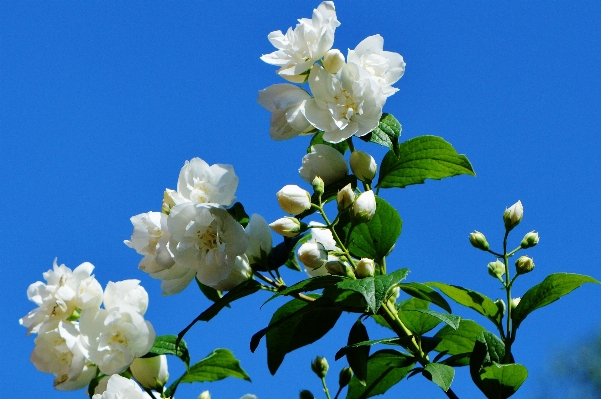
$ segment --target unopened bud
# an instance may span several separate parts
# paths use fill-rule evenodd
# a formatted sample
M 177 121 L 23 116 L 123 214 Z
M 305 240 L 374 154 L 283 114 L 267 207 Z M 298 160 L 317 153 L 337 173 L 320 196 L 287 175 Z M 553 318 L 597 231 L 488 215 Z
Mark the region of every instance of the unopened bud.
M 352 206 L 355 199 L 355 194 L 350 183 L 338 191 L 337 198 L 338 210 L 343 211 L 347 209 Z
M 519 304 L 521 300 L 521 298 L 520 297 L 516 297 L 511 300 L 511 304 L 510 305 L 512 310 L 516 308 Z
M 353 204 L 353 213 L 356 221 L 360 223 L 367 222 L 371 220 L 375 214 L 376 210 L 376 202 L 374 192 L 370 190 L 362 193 L 358 196 Z
M 357 264 L 356 268 L 357 276 L 360 278 L 373 277 L 374 275 L 375 269 L 374 262 L 372 259 L 366 258 L 362 258 Z
M 341 69 L 345 62 L 344 56 L 339 50 L 335 49 L 330 49 L 326 54 L 323 61 L 323 66 L 325 70 L 331 74 L 335 74 Z
M 352 373 L 352 369 L 349 367 L 345 367 L 340 371 L 339 378 L 339 384 L 340 390 L 349 384 L 353 374 Z
M 497 278 L 501 278 L 505 273 L 505 267 L 504 263 L 498 260 L 497 261 L 491 262 L 488 265 L 488 273 L 493 277 Z
M 315 399 L 313 394 L 310 391 L 306 390 L 302 390 L 299 395 L 299 399 Z
M 346 264 L 338 259 L 329 261 L 325 265 L 326 269 L 329 274 L 350 277 L 355 278 L 354 274 L 351 268 Z
M 324 265 L 327 260 L 328 256 L 327 252 L 324 247 L 321 243 L 313 242 L 308 242 L 301 245 L 298 250 L 298 259 L 302 262 L 304 266 L 310 269 L 315 269 L 320 267 Z
M 501 299 L 498 299 L 494 302 L 498 309 L 502 317 L 504 315 L 506 310 L 506 306 L 505 302 Z
M 506 230 L 506 231 L 510 231 L 520 223 L 522 219 L 523 215 L 523 207 L 521 201 L 519 201 L 504 211 L 503 218 Z
M 199 396 L 198 399 L 211 399 L 211 396 L 208 390 L 205 390 L 207 391 L 203 391 Z
M 317 176 L 313 179 L 312 184 L 314 192 L 318 195 L 322 195 L 323 194 L 325 189 L 324 186 L 324 181 L 318 176 Z
M 377 170 L 377 165 L 374 158 L 369 154 L 365 152 L 361 151 L 352 151 L 350 158 L 350 166 L 353 173 L 358 179 L 368 184 L 370 184 L 376 174 Z
M 489 245 L 483 233 L 476 231 L 472 232 L 474 233 L 470 233 L 469 240 L 472 245 L 476 248 L 480 249 L 484 251 L 488 251 L 489 249 Z
M 137 358 L 130 364 L 130 369 L 133 376 L 142 387 L 153 390 L 162 391 L 162 387 L 167 383 L 169 376 L 166 354 L 147 358 Z
M 537 245 L 539 241 L 539 236 L 537 232 L 535 231 L 531 231 L 525 235 L 520 245 L 522 249 L 533 247 Z
M 535 266 L 532 258 L 531 258 L 527 256 L 521 256 L 515 263 L 517 273 L 520 274 L 524 274 L 529 272 L 533 270 Z
M 301 233 L 301 222 L 297 219 L 293 217 L 283 217 L 269 224 L 269 227 L 277 233 L 285 237 L 294 237 Z
M 325 358 L 318 356 L 317 356 L 311 364 L 311 368 L 316 375 L 321 379 L 326 377 L 329 367 L 328 363 Z
M 311 196 L 307 191 L 296 185 L 286 185 L 276 194 L 279 205 L 286 213 L 293 215 L 297 215 L 311 208 Z

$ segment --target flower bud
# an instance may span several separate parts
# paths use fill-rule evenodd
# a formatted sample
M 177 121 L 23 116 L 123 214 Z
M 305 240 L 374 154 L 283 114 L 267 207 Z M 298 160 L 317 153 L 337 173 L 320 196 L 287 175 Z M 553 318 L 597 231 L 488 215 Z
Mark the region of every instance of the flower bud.
M 317 176 L 313 179 L 312 184 L 314 192 L 318 195 L 322 195 L 324 192 L 325 187 L 324 186 L 324 181 L 318 176 Z
M 487 241 L 485 236 L 481 232 L 475 231 L 472 233 L 470 233 L 469 240 L 472 245 L 476 248 L 480 249 L 484 251 L 488 251 L 489 249 L 489 245 Z
M 338 260 L 328 261 L 325 265 L 326 269 L 329 274 L 334 275 L 345 276 L 347 275 L 345 266 L 341 261 L 337 259 Z
M 376 202 L 374 192 L 370 190 L 362 193 L 358 196 L 353 204 L 353 213 L 355 218 L 359 223 L 366 222 L 371 220 L 375 214 L 376 210 Z
M 534 268 L 534 264 L 533 259 L 527 256 L 521 256 L 515 263 L 517 273 L 519 274 L 523 274 L 531 272 Z
M 510 231 L 520 223 L 522 219 L 523 215 L 523 207 L 521 201 L 519 201 L 510 207 L 511 208 L 506 209 L 503 215 L 504 224 L 505 224 L 506 231 Z
M 297 219 L 293 217 L 283 217 L 269 224 L 269 227 L 277 233 L 285 237 L 294 237 L 301 233 L 301 222 Z
M 208 390 L 205 390 L 207 391 L 203 391 L 199 396 L 198 399 L 211 399 L 211 396 Z
M 488 264 L 488 273 L 493 277 L 497 278 L 501 278 L 505 273 L 505 267 L 504 263 L 498 260 L 495 261 Z
M 337 198 L 338 210 L 343 211 L 347 209 L 352 206 L 355 199 L 355 194 L 350 183 L 338 191 Z
M 344 55 L 337 49 L 330 49 L 326 54 L 323 60 L 323 66 L 325 70 L 331 74 L 335 74 L 341 69 L 345 62 Z
M 311 364 L 311 368 L 316 375 L 321 379 L 326 377 L 329 367 L 328 363 L 325 358 L 318 356 L 317 356 Z
M 521 298 L 520 297 L 516 297 L 511 300 L 511 304 L 510 305 L 512 310 L 516 308 L 519 304 L 521 300 Z
M 324 247 L 321 243 L 313 242 L 308 242 L 301 245 L 298 250 L 298 259 L 302 262 L 304 266 L 310 269 L 315 269 L 320 267 L 324 265 L 327 260 L 328 256 L 327 252 Z
M 156 390 L 161 392 L 169 377 L 166 354 L 157 356 L 146 358 L 137 358 L 130 364 L 130 369 L 133 376 L 141 386 L 147 389 Z
M 357 276 L 360 278 L 373 277 L 374 275 L 375 269 L 374 262 L 372 259 L 366 258 L 362 258 L 358 263 L 356 267 Z
M 494 302 L 498 309 L 502 317 L 505 314 L 506 308 L 505 302 L 501 299 L 498 299 Z
M 350 158 L 350 166 L 353 173 L 358 179 L 368 184 L 372 181 L 376 174 L 377 169 L 377 165 L 373 157 L 369 154 L 365 152 L 361 151 L 352 151 Z
M 311 195 L 305 190 L 296 185 L 286 185 L 276 194 L 279 205 L 286 213 L 293 215 L 297 215 L 311 208 Z
M 539 241 L 539 236 L 537 232 L 535 231 L 531 231 L 525 235 L 520 245 L 522 249 L 533 247 L 537 245 Z
M 315 399 L 314 395 L 309 391 L 307 390 L 302 390 L 299 395 L 299 399 Z
M 352 369 L 348 367 L 344 367 L 340 372 L 339 377 L 339 384 L 340 390 L 349 384 L 353 374 L 352 373 Z

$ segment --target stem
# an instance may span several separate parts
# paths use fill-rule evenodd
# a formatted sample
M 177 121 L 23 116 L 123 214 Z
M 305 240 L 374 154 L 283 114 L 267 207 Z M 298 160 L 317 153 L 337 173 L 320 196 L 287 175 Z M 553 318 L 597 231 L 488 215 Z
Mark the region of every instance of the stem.
M 342 251 L 349 262 L 354 272 L 355 268 L 355 263 L 350 254 L 347 248 L 339 237 L 329 220 L 322 206 L 317 206 L 317 208 L 325 222 L 328 228 L 331 232 L 336 242 L 341 248 Z
M 459 399 L 457 395 L 453 392 L 451 388 L 449 388 L 445 393 L 449 399 Z
M 385 275 L 386 273 L 386 259 L 387 258 L 383 257 L 380 263 L 380 271 L 381 275 Z
M 338 399 L 339 396 L 343 388 L 344 387 L 340 386 L 334 398 L 334 399 Z
M 506 331 L 506 335 L 504 340 L 505 346 L 505 355 L 503 359 L 504 363 L 509 363 L 511 358 L 511 346 L 514 339 L 511 328 L 512 313 L 511 302 L 511 286 L 513 281 L 510 277 L 510 273 L 509 264 L 508 260 L 511 255 L 507 252 L 507 240 L 509 232 L 506 230 L 503 243 L 503 256 L 505 267 L 505 285 L 507 296 L 507 312 Z
M 321 379 L 324 392 L 325 392 L 327 399 L 331 399 L 326 383 L 325 379 L 323 376 Z

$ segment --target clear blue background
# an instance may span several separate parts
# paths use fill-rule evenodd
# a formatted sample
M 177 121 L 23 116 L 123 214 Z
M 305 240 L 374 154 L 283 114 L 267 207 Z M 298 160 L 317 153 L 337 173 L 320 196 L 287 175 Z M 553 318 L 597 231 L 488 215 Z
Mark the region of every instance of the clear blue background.
M 237 194 L 249 213 L 259 212 L 270 221 L 282 216 L 274 195 L 284 184 L 303 184 L 297 173 L 308 139 L 274 142 L 268 136 L 269 114 L 256 103 L 257 91 L 280 81 L 273 67 L 261 62 L 258 57 L 273 50 L 266 37 L 270 31 L 288 28 L 318 5 L 318 1 L 226 2 L 5 2 L 0 3 L 0 119 L 1 299 L 3 306 L 0 358 L 3 397 L 83 398 L 83 392 L 63 393 L 52 389 L 52 376 L 39 373 L 28 360 L 34 339 L 17 323 L 33 306 L 26 298 L 26 288 L 51 267 L 54 258 L 72 268 L 87 260 L 96 265 L 95 275 L 102 284 L 129 278 L 141 279 L 151 298 L 148 316 L 159 334 L 176 333 L 210 304 L 193 285 L 177 296 L 161 297 L 159 283 L 136 269 L 141 257 L 122 243 L 131 233 L 130 216 L 160 208 L 164 188 L 175 188 L 179 170 L 187 158 L 200 157 L 211 163 L 232 163 L 241 179 Z M 516 297 L 552 272 L 568 271 L 601 277 L 599 154 L 601 147 L 601 2 L 461 2 L 339 1 L 335 47 L 345 52 L 367 36 L 379 33 L 385 38 L 385 49 L 403 54 L 407 63 L 406 74 L 397 84 L 401 91 L 389 99 L 384 110 L 394 114 L 403 125 L 402 140 L 425 134 L 440 135 L 471 159 L 478 176 L 453 178 L 398 190 L 382 190 L 381 194 L 398 208 L 404 220 L 403 233 L 389 262 L 389 268 L 410 267 L 409 281 L 442 281 L 473 288 L 495 298 L 502 294 L 485 269 L 491 257 L 470 247 L 467 234 L 476 229 L 484 232 L 495 249 L 501 246 L 503 209 L 521 199 L 526 213 L 511 241 L 516 246 L 527 231 L 539 230 L 542 242 L 527 253 L 535 258 L 536 271 L 517 280 Z M 322 342 L 289 354 L 275 377 L 268 375 L 264 342 L 254 355 L 247 349 L 251 335 L 265 325 L 280 302 L 258 307 L 269 296 L 265 293 L 234 303 L 209 324 L 198 324 L 187 336 L 195 362 L 217 347 L 231 348 L 254 380 L 250 383 L 235 379 L 180 387 L 178 398 L 193 398 L 208 388 L 215 398 L 237 398 L 250 391 L 262 399 L 297 397 L 298 390 L 308 388 L 321 398 L 319 381 L 310 373 L 309 364 L 314 355 L 327 356 L 331 365 L 330 389 L 336 391 L 338 370 L 345 365 L 332 360 L 355 317 L 345 316 Z M 531 315 L 520 329 L 515 349 L 516 359 L 528 367 L 531 376 L 515 397 L 526 398 L 538 391 L 545 363 L 556 349 L 574 346 L 601 323 L 601 288 L 589 284 L 556 303 Z M 418 375 L 390 390 L 389 397 L 443 398 L 443 392 Z M 460 369 L 453 387 L 461 399 L 482 397 L 470 381 L 468 369 Z M 456 312 L 491 328 L 487 321 L 454 305 Z M 390 336 L 384 328 L 369 325 L 371 337 Z M 176 358 L 171 360 L 172 379 L 183 371 Z M 385 151 L 358 143 L 380 159 Z M 304 276 L 285 271 L 286 282 L 294 282 Z

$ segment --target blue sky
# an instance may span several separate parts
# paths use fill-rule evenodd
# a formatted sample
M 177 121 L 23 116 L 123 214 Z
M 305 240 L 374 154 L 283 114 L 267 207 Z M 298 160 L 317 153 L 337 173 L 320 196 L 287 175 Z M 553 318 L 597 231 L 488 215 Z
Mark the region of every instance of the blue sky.
M 6 397 L 82 398 L 82 392 L 66 393 L 54 391 L 51 376 L 38 372 L 28 360 L 34 342 L 17 323 L 34 305 L 27 301 L 26 288 L 52 266 L 54 258 L 72 268 L 85 261 L 93 262 L 99 282 L 139 278 L 151 297 L 147 316 L 159 334 L 176 333 L 209 304 L 193 285 L 177 296 L 161 297 L 158 283 L 136 269 L 140 257 L 121 242 L 131 236 L 130 216 L 159 209 L 164 188 L 174 188 L 184 161 L 198 156 L 210 163 L 232 163 L 241 181 L 236 195 L 250 213 L 260 213 L 269 221 L 282 216 L 274 195 L 284 184 L 303 184 L 297 173 L 308 139 L 274 142 L 268 136 L 269 114 L 256 103 L 257 91 L 280 81 L 260 55 L 273 51 L 266 34 L 295 24 L 297 18 L 308 17 L 319 2 L 61 2 L 4 2 L 0 4 L 0 154 L 3 257 L 0 297 L 5 306 L 0 363 Z M 519 199 L 524 203 L 525 216 L 513 237 L 515 245 L 528 230 L 540 231 L 541 244 L 527 253 L 535 258 L 536 270 L 518 280 L 516 296 L 551 272 L 567 271 L 601 277 L 599 158 L 601 147 L 601 29 L 601 5 L 597 2 L 345 2 L 336 2 L 340 22 L 334 46 L 344 51 L 377 32 L 385 38 L 385 49 L 403 54 L 407 64 L 405 76 L 398 82 L 399 92 L 388 100 L 385 108 L 403 124 L 402 140 L 425 134 L 440 135 L 471 160 L 478 177 L 459 177 L 398 190 L 382 190 L 382 196 L 397 207 L 404 221 L 403 232 L 387 268 L 410 267 L 409 281 L 442 281 L 475 289 L 495 298 L 501 295 L 485 268 L 491 257 L 470 247 L 467 237 L 472 230 L 482 231 L 498 249 L 503 234 L 502 211 Z M 345 365 L 332 359 L 344 342 L 354 317 L 344 317 L 324 341 L 288 355 L 275 378 L 268 374 L 264 343 L 253 355 L 247 348 L 251 335 L 266 325 L 277 303 L 258 308 L 268 295 L 260 294 L 237 302 L 210 323 L 196 326 L 187 337 L 195 361 L 221 346 L 233 349 L 254 382 L 232 380 L 182 387 L 178 397 L 194 397 L 207 388 L 215 398 L 237 398 L 250 391 L 261 398 L 293 398 L 304 387 L 319 395 L 319 381 L 310 372 L 309 363 L 316 354 L 328 357 L 332 366 L 331 389 L 336 389 L 337 371 Z M 516 397 L 528 397 L 536 392 L 545 360 L 556 350 L 575 345 L 601 324 L 601 288 L 589 285 L 527 318 L 514 345 L 516 360 L 527 366 L 531 375 Z M 444 397 L 435 386 L 419 376 L 402 382 L 389 396 Z M 481 397 L 462 368 L 452 388 L 461 398 Z M 360 144 L 380 161 L 385 150 Z M 370 324 L 372 337 L 386 337 L 389 332 Z M 492 327 L 473 314 L 453 306 L 457 313 Z M 303 277 L 290 271 L 284 278 L 292 282 Z M 182 371 L 171 361 L 173 378 Z

